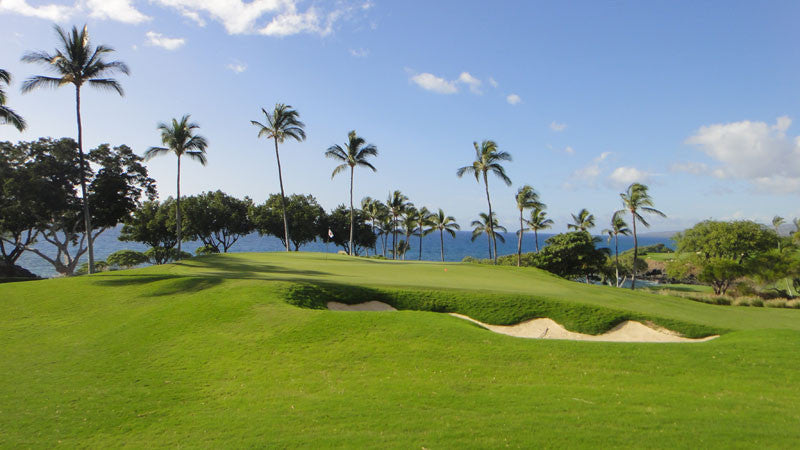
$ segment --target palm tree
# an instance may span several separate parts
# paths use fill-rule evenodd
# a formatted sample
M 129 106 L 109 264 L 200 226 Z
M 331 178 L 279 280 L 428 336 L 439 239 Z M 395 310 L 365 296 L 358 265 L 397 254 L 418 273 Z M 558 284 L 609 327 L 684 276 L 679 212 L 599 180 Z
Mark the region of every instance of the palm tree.
M 207 141 L 203 136 L 194 134 L 194 130 L 198 129 L 199 125 L 189 121 L 190 115 L 186 114 L 179 120 L 173 118 L 171 123 L 161 123 L 156 127 L 161 133 L 161 140 L 165 147 L 151 147 L 145 153 L 145 160 L 170 152 L 177 156 L 177 191 L 176 214 L 176 226 L 178 259 L 180 259 L 182 238 L 180 181 L 181 171 L 181 157 L 185 155 L 190 158 L 199 162 L 205 167 L 207 161 L 206 156 Z
M 517 263 L 518 268 L 521 264 L 521 257 L 522 241 L 524 229 L 524 222 L 523 213 L 525 209 L 537 208 L 542 205 L 537 192 L 529 185 L 525 185 L 519 189 L 515 197 L 517 207 L 519 211 L 519 225 L 518 240 Z
M 397 244 L 397 246 L 395 250 L 394 249 L 394 253 L 400 254 L 402 258 L 402 260 L 405 260 L 405 255 L 411 248 L 409 242 L 401 239 Z
M 376 240 L 376 245 L 373 249 L 376 256 L 377 254 L 377 241 L 382 233 L 379 223 L 386 214 L 385 207 L 383 203 L 368 196 L 361 200 L 361 207 L 366 217 L 371 223 L 373 233 L 375 233 L 376 228 L 379 232 L 378 237 Z
M 57 76 L 34 76 L 25 81 L 22 86 L 22 92 L 26 93 L 42 87 L 55 88 L 70 84 L 75 88 L 77 129 L 78 133 L 78 147 L 81 171 L 81 186 L 85 232 L 88 245 L 89 273 L 94 273 L 94 257 L 91 221 L 86 184 L 87 165 L 83 151 L 83 134 L 81 116 L 81 89 L 84 84 L 98 88 L 113 91 L 121 96 L 125 93 L 117 80 L 108 76 L 118 71 L 128 76 L 130 68 L 122 61 L 105 61 L 104 56 L 115 51 L 111 47 L 100 45 L 93 47 L 90 42 L 86 25 L 80 30 L 74 26 L 69 34 L 56 24 L 55 29 L 60 41 L 59 46 L 53 54 L 43 51 L 26 53 L 22 58 L 23 62 L 43 64 Z
M 501 242 L 505 243 L 505 240 L 503 236 L 499 234 L 495 236 L 495 233 L 507 231 L 505 227 L 499 225 L 496 215 L 491 215 L 484 213 L 479 214 L 480 219 L 472 221 L 473 232 L 470 240 L 473 241 L 482 234 L 486 233 L 489 245 L 489 257 L 490 259 L 494 258 L 496 264 L 497 253 L 493 253 L 492 246 L 493 242 L 496 245 L 496 238 L 499 238 Z
M 366 167 L 375 172 L 376 168 L 366 160 L 370 157 L 379 155 L 377 147 L 371 144 L 367 145 L 365 140 L 361 137 L 357 136 L 356 131 L 353 130 L 348 133 L 348 140 L 343 147 L 337 144 L 329 147 L 325 153 L 325 156 L 341 162 L 333 171 L 331 176 L 332 180 L 336 175 L 350 167 L 350 224 L 349 247 L 352 257 L 353 253 L 354 212 L 353 203 L 353 190 L 354 168 L 357 166 Z
M 541 203 L 541 206 L 534 208 L 531 212 L 531 216 L 530 220 L 526 220 L 526 224 L 528 225 L 529 229 L 534 231 L 536 244 L 536 252 L 539 253 L 538 235 L 538 231 L 551 228 L 554 222 L 550 219 L 546 217 L 546 212 L 544 211 L 545 205 Z
M 392 220 L 391 230 L 393 235 L 392 248 L 396 250 L 397 240 L 398 217 L 404 213 L 405 209 L 411 205 L 406 196 L 402 194 L 399 190 L 395 190 L 387 199 L 386 205 L 390 216 L 391 216 Z M 393 259 L 396 259 L 395 251 L 392 251 Z
M 579 211 L 578 215 L 572 214 L 573 223 L 567 225 L 567 228 L 581 231 L 586 232 L 595 226 L 595 217 L 586 209 L 584 208 Z
M 632 183 L 624 193 L 619 193 L 625 208 L 616 212 L 621 213 L 630 212 L 632 219 L 632 228 L 634 240 L 634 252 L 631 289 L 635 289 L 636 273 L 636 265 L 638 257 L 638 241 L 636 224 L 637 218 L 644 226 L 649 228 L 649 223 L 642 217 L 641 213 L 654 214 L 663 217 L 667 217 L 664 213 L 654 208 L 653 200 L 648 193 L 648 186 L 638 183 Z
M 616 287 L 620 287 L 618 251 L 618 235 L 628 236 L 632 232 L 627 228 L 627 224 L 618 212 L 612 215 L 611 224 L 611 228 L 602 230 L 602 233 L 608 235 L 609 244 L 613 236 L 615 244 L 615 263 L 616 283 Z
M 393 221 L 387 209 L 385 204 L 381 203 L 382 208 L 383 212 L 379 219 L 379 229 L 382 236 L 382 254 L 384 258 L 386 257 L 388 236 L 392 234 L 393 226 Z
M 772 220 L 772 224 L 778 237 L 778 250 L 780 253 L 781 249 L 781 244 L 779 230 L 780 226 L 784 224 L 785 223 L 785 219 L 777 215 L 775 216 L 774 216 Z
M 26 123 L 24 119 L 13 110 L 5 106 L 6 98 L 5 92 L 0 85 L 0 123 L 5 124 L 11 124 L 21 132 L 26 128 Z M 10 84 L 12 76 L 6 70 L 0 69 L 0 83 Z
M 279 143 L 282 144 L 286 138 L 291 138 L 299 142 L 305 140 L 306 136 L 304 129 L 304 123 L 299 120 L 299 113 L 289 105 L 277 103 L 271 113 L 262 108 L 262 111 L 265 117 L 265 122 L 251 121 L 251 124 L 259 128 L 258 137 L 265 137 L 274 141 L 275 150 L 278 169 L 282 211 L 284 226 L 284 234 L 286 246 L 286 252 L 290 251 L 289 241 L 288 223 L 286 211 L 286 204 L 279 153 Z
M 421 260 L 422 255 L 423 237 L 429 235 L 433 230 L 433 228 L 429 228 L 431 225 L 433 215 L 426 207 L 422 207 L 417 213 L 416 219 L 417 221 L 417 234 L 419 237 L 419 256 L 418 260 L 422 261 Z
M 491 140 L 484 140 L 479 146 L 477 142 L 472 142 L 476 153 L 476 158 L 471 165 L 462 167 L 457 170 L 457 176 L 461 177 L 466 173 L 472 173 L 475 177 L 476 181 L 480 182 L 481 174 L 485 187 L 487 200 L 489 211 L 489 217 L 494 217 L 492 209 L 488 185 L 488 173 L 491 172 L 503 180 L 507 185 L 511 186 L 511 181 L 505 172 L 504 168 L 500 163 L 503 161 L 511 161 L 512 159 L 510 154 L 506 152 L 500 152 L 495 142 Z M 488 224 L 490 230 L 490 234 L 494 249 L 494 263 L 497 264 L 497 248 L 495 234 L 493 230 L 494 224 L 492 220 Z
M 441 254 L 441 259 L 444 263 L 444 244 L 443 235 L 445 231 L 450 234 L 452 238 L 456 237 L 455 231 L 460 229 L 460 227 L 453 216 L 446 216 L 442 209 L 439 207 L 438 213 L 432 214 L 430 223 L 432 227 L 432 230 L 437 230 L 440 232 Z
M 418 211 L 413 205 L 409 204 L 406 208 L 403 215 L 402 219 L 400 223 L 404 231 L 405 236 L 405 240 L 410 246 L 410 238 L 412 235 L 416 235 L 416 231 L 418 224 Z M 403 260 L 405 260 L 405 256 L 403 253 Z

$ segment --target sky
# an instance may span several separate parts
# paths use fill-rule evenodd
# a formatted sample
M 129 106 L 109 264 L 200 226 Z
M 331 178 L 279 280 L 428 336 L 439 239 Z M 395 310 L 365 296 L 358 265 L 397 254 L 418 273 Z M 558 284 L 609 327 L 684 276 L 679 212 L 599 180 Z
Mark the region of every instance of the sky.
M 656 207 L 668 217 L 651 219 L 652 231 L 677 231 L 705 219 L 752 219 L 767 223 L 775 215 L 800 218 L 800 49 L 800 2 L 681 1 L 491 2 L 483 1 L 121 0 L 0 0 L 0 66 L 13 74 L 6 104 L 26 118 L 29 126 L 23 134 L 6 125 L 0 126 L 0 141 L 34 140 L 41 136 L 75 137 L 74 92 L 70 87 L 20 94 L 20 83 L 29 76 L 48 73 L 44 67 L 19 62 L 25 51 L 56 49 L 54 23 L 66 27 L 88 25 L 92 43 L 114 47 L 112 58 L 128 63 L 131 76 L 118 75 L 126 96 L 84 88 L 81 99 L 86 150 L 103 143 L 131 146 L 137 153 L 161 144 L 157 124 L 189 113 L 209 142 L 207 166 L 183 163 L 181 191 L 185 196 L 215 189 L 260 202 L 279 190 L 273 143 L 259 138 L 251 120 L 263 120 L 262 110 L 284 102 L 299 111 L 309 137 L 303 142 L 285 142 L 280 149 L 286 193 L 313 194 L 327 210 L 348 202 L 348 176 L 330 177 L 336 163 L 323 155 L 329 145 L 344 144 L 351 129 L 379 148 L 376 173 L 360 168 L 355 173 L 355 202 L 366 196 L 383 199 L 398 188 L 416 204 L 454 215 L 464 228 L 487 208 L 484 188 L 472 178 L 457 178 L 456 170 L 474 160 L 473 142 L 491 139 L 514 158 L 505 165 L 513 186 L 489 177 L 493 208 L 507 228 L 519 226 L 514 194 L 525 183 L 537 189 L 558 232 L 564 230 L 572 215 L 585 207 L 597 217 L 598 229 L 607 227 L 612 213 L 621 207 L 619 195 L 631 181 L 648 184 Z M 146 162 L 162 198 L 175 194 L 176 158 L 164 156 Z

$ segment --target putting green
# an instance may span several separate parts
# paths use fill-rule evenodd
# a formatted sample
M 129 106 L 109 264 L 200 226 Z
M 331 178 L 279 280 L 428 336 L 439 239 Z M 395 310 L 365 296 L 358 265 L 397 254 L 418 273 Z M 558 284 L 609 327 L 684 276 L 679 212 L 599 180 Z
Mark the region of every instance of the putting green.
M 534 269 L 461 264 L 405 263 L 299 253 L 219 255 L 189 260 L 179 264 L 71 278 L 0 285 L 0 374 L 0 443 L 3 447 L 88 446 L 239 446 L 392 446 L 415 447 L 500 446 L 792 447 L 800 438 L 800 392 L 796 375 L 800 362 L 800 310 L 716 306 L 654 294 L 567 282 Z M 520 339 L 493 333 L 458 318 L 427 312 L 457 310 L 487 323 L 509 324 L 546 313 L 572 330 L 597 334 L 628 318 L 651 320 L 695 337 L 721 331 L 721 338 L 698 344 L 640 344 Z M 398 306 L 398 313 L 338 312 L 321 309 L 327 299 L 348 303 L 378 300 Z

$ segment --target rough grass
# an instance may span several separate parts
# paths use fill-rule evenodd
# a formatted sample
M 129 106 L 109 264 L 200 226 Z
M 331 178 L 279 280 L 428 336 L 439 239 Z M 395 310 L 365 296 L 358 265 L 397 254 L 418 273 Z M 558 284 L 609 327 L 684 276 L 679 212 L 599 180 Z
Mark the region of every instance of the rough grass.
M 704 447 L 793 447 L 800 438 L 800 391 L 796 375 L 800 360 L 800 310 L 721 307 L 676 298 L 566 282 L 534 270 L 451 264 L 396 263 L 302 254 L 240 254 L 208 257 L 172 265 L 75 278 L 0 285 L 0 374 L 0 446 L 5 447 L 401 447 Z M 498 335 L 448 315 L 417 311 L 386 313 L 320 311 L 321 291 L 353 301 L 359 296 L 384 295 L 397 305 L 428 304 L 429 309 L 455 307 L 507 319 L 531 313 L 529 308 L 565 309 L 590 314 L 634 314 L 728 330 L 721 338 L 703 344 L 639 344 L 530 340 Z

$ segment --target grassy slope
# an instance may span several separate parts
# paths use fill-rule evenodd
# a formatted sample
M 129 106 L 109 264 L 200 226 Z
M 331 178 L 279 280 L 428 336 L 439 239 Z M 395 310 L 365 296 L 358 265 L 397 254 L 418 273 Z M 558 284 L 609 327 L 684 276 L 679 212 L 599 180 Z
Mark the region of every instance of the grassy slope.
M 740 444 L 790 446 L 800 438 L 796 368 L 800 363 L 800 311 L 713 306 L 679 299 L 564 282 L 534 270 L 451 264 L 400 264 L 332 257 L 327 262 L 318 255 L 239 254 L 188 261 L 179 265 L 80 278 L 1 285 L 0 296 L 4 312 L 0 320 L 0 445 L 8 447 L 66 445 L 276 446 L 321 444 L 331 446 L 457 446 L 607 445 L 728 447 Z M 492 293 L 538 295 L 564 302 L 599 305 L 736 330 L 706 344 L 627 344 L 524 340 L 494 334 L 446 315 L 412 311 L 393 313 L 342 313 L 298 308 L 285 303 L 284 295 L 296 281 L 370 285 L 384 290 L 446 288 Z

